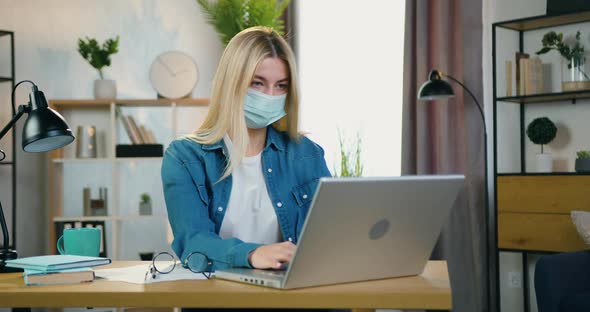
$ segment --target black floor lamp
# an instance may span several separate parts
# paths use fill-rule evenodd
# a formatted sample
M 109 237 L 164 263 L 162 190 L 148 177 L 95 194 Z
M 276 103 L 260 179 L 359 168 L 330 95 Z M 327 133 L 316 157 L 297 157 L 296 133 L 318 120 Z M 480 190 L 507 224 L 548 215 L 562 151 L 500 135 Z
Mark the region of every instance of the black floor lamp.
M 25 80 L 16 84 L 12 91 L 12 105 L 13 115 L 12 119 L 0 132 L 0 141 L 6 134 L 26 112 L 28 116 L 23 127 L 22 136 L 22 147 L 25 152 L 45 152 L 62 147 L 72 142 L 74 138 L 71 130 L 62 116 L 48 106 L 45 96 L 32 81 Z M 0 202 L 0 224 L 2 229 L 3 241 L 2 249 L 0 249 L 0 272 L 5 272 L 5 261 L 17 258 L 17 254 L 16 250 L 11 250 L 9 243 L 9 235 L 2 207 Z M 32 91 L 29 95 L 29 102 L 25 105 L 20 105 L 16 111 L 15 106 L 15 91 L 18 86 L 25 82 L 32 84 Z M 4 152 L 0 150 L 0 161 L 4 160 L 6 156 Z
M 491 261 L 490 256 L 489 222 L 490 218 L 488 191 L 488 168 L 487 145 L 487 130 L 484 114 L 481 106 L 472 92 L 462 83 L 448 74 L 444 76 L 460 85 L 472 98 L 478 108 L 483 126 L 484 134 L 484 172 L 485 212 L 484 216 L 485 222 L 485 227 L 486 249 L 485 254 L 487 261 Z M 429 75 L 429 81 L 425 82 L 420 88 L 418 95 L 418 100 L 439 100 L 454 97 L 454 92 L 450 84 L 442 79 L 443 73 L 437 70 L 432 70 Z M 491 302 L 490 275 L 490 268 L 486 267 L 487 298 L 486 307 L 489 309 Z

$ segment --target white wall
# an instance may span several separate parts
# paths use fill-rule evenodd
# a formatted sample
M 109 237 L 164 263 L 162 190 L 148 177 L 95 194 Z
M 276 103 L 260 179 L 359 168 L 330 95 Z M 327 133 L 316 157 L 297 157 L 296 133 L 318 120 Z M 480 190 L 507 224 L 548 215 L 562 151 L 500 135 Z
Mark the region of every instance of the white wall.
M 576 150 L 589 148 L 585 134 L 588 129 L 587 120 L 590 115 L 590 108 L 586 99 L 575 105 L 565 102 L 559 103 L 527 105 L 525 116 L 525 125 L 536 117 L 547 116 L 555 122 L 558 128 L 558 134 L 555 140 L 546 146 L 546 150 L 554 155 L 554 171 L 573 171 Z M 493 100 L 492 87 L 492 23 L 507 20 L 546 14 L 546 1 L 536 0 L 484 0 L 484 24 L 483 53 L 484 67 L 484 102 L 488 119 L 491 125 Z M 500 103 L 497 107 L 498 135 L 498 172 L 520 172 L 519 111 L 519 104 Z M 512 271 L 522 275 L 522 259 L 520 253 L 502 252 L 500 258 L 501 312 L 523 311 L 523 288 L 509 288 L 508 277 Z M 518 36 L 514 33 L 499 29 L 497 36 L 498 96 L 505 96 L 504 63 L 507 59 L 512 61 L 514 72 L 514 53 L 518 48 Z M 559 57 L 553 50 L 551 53 L 541 56 L 543 62 L 548 63 L 552 75 L 547 87 L 547 91 L 558 91 L 560 78 Z M 527 32 L 524 42 L 525 52 L 533 55 L 541 46 L 541 38 L 549 29 Z M 534 264 L 540 255 L 530 255 L 528 263 L 531 311 L 537 311 L 533 280 Z M 527 172 L 535 172 L 534 155 L 539 151 L 539 147 L 531 143 L 527 137 L 525 145 Z M 566 34 L 573 34 L 580 28 L 575 25 L 551 29 Z M 590 43 L 590 33 L 581 28 L 583 44 L 588 47 Z
M 222 46 L 215 31 L 206 23 L 195 0 L 138 0 L 120 1 L 114 0 L 92 1 L 62 0 L 58 1 L 4 0 L 0 2 L 0 29 L 15 31 L 16 49 L 16 80 L 30 79 L 36 83 L 48 98 L 66 98 L 87 99 L 92 98 L 92 83 L 97 77 L 96 71 L 80 57 L 77 51 L 77 38 L 86 36 L 94 37 L 101 41 L 119 34 L 120 38 L 119 53 L 112 57 L 112 66 L 105 71 L 106 78 L 117 80 L 118 98 L 154 98 L 156 94 L 149 82 L 148 76 L 149 66 L 159 53 L 170 50 L 181 50 L 193 57 L 199 69 L 200 79 L 192 97 L 208 97 L 212 78 L 222 52 Z M 21 151 L 19 141 L 17 157 L 19 161 L 18 172 L 17 242 L 19 254 L 23 256 L 45 253 L 46 207 L 44 202 L 45 170 L 42 155 L 26 154 Z M 18 93 L 18 103 L 25 103 L 30 89 L 26 84 Z M 8 91 L 3 87 L 0 91 L 0 107 L 8 106 Z M 0 75 L 4 74 L 3 68 L 7 67 L 5 54 L 0 52 Z M 10 118 L 4 109 L 0 117 L 0 124 L 4 125 Z M 2 189 L 6 188 L 5 181 L 8 177 L 2 174 Z M 4 51 L 5 43 L 0 40 L 0 51 Z M 6 149 L 8 136 L 1 145 Z
M 400 174 L 401 158 L 401 126 L 403 50 L 405 1 L 370 0 L 360 5 L 358 1 L 325 0 L 321 1 L 306 0 L 297 2 L 297 43 L 300 78 L 302 93 L 301 118 L 301 129 L 310 133 L 310 137 L 325 149 L 327 164 L 332 172 L 339 159 L 337 128 L 352 142 L 358 132 L 362 135 L 363 163 L 366 176 L 394 176 Z

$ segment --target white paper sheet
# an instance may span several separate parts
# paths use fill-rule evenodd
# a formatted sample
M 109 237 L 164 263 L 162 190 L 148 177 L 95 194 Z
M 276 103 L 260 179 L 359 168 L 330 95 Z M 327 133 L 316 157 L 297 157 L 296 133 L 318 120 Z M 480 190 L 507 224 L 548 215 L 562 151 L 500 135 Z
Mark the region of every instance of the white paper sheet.
M 109 269 L 96 269 L 94 274 L 98 277 L 114 281 L 119 281 L 138 284 L 145 284 L 159 282 L 181 280 L 202 280 L 206 278 L 202 273 L 194 273 L 178 264 L 172 272 L 165 274 L 158 274 L 155 279 L 150 276 L 146 279 L 145 278 L 150 264 L 142 264 L 133 266 Z

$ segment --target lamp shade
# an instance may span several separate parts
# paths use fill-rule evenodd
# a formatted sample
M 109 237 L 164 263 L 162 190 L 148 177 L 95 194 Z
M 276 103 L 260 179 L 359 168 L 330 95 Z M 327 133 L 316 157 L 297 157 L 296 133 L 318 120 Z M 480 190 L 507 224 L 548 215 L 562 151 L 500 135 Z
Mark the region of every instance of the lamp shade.
M 30 95 L 31 110 L 28 115 L 23 128 L 22 139 L 22 146 L 24 151 L 29 152 L 44 152 L 59 148 L 71 143 L 74 139 L 72 132 L 65 120 L 59 113 L 48 107 L 44 93 L 35 89 Z
M 423 100 L 432 100 L 445 99 L 450 97 L 454 97 L 454 92 L 452 88 L 449 83 L 441 79 L 441 73 L 436 70 L 432 70 L 430 74 L 429 80 L 422 85 L 418 93 L 418 99 Z
M 42 109 L 36 109 L 29 113 L 24 125 L 22 137 L 22 146 L 24 151 L 29 152 L 45 152 L 65 146 L 73 141 L 74 137 L 71 130 L 61 115 L 49 107 Z

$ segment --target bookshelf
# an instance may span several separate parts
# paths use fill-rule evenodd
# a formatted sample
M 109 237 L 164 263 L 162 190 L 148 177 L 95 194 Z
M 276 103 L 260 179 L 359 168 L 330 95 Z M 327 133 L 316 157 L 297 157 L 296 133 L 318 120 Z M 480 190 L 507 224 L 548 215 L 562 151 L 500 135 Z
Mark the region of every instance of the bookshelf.
M 154 132 L 157 142 L 163 145 L 164 150 L 172 140 L 197 128 L 205 117 L 208 109 L 208 99 L 186 99 L 172 100 L 168 99 L 86 100 L 58 99 L 49 101 L 49 106 L 63 115 L 76 135 L 78 126 L 96 126 L 96 158 L 76 158 L 76 141 L 68 146 L 48 153 L 47 162 L 48 243 L 49 253 L 55 253 L 57 237 L 65 224 L 74 225 L 101 224 L 105 230 L 106 256 L 116 260 L 139 260 L 139 253 L 148 252 L 170 251 L 167 215 L 162 190 L 160 172 L 162 157 L 116 157 L 116 144 L 132 144 L 117 112 L 132 116 Z M 83 190 L 88 186 L 91 190 L 91 197 L 96 198 L 100 187 L 107 189 L 106 204 L 106 215 L 84 215 L 83 202 Z M 152 199 L 152 215 L 139 215 L 139 201 L 141 193 L 148 193 Z
M 506 73 L 502 71 L 506 60 L 515 62 L 514 52 L 528 53 L 532 56 L 540 49 L 542 36 L 549 31 L 563 32 L 565 36 L 580 29 L 586 36 L 590 20 L 590 11 L 553 16 L 544 15 L 494 23 L 492 27 L 493 118 L 494 188 L 495 192 L 494 211 L 495 258 L 499 264 L 500 253 L 521 254 L 523 287 L 523 311 L 530 311 L 531 291 L 530 286 L 529 255 L 585 249 L 585 245 L 578 235 L 570 217 L 571 210 L 590 210 L 590 202 L 586 195 L 590 180 L 590 174 L 572 172 L 574 166 L 563 166 L 555 172 L 543 173 L 532 172 L 530 147 L 526 133 L 527 120 L 541 111 L 549 117 L 560 116 L 569 122 L 576 113 L 580 114 L 579 108 L 589 103 L 590 90 L 562 91 L 559 70 L 561 56 L 556 53 L 542 55 L 543 63 L 547 64 L 549 85 L 541 93 L 512 96 L 507 96 L 511 87 L 512 81 L 504 78 Z M 502 274 L 506 273 L 500 265 L 496 273 L 496 305 L 500 307 Z M 574 146 L 573 140 L 585 135 L 577 132 L 568 143 Z M 566 163 L 570 159 L 561 159 Z M 575 154 L 567 157 L 573 158 Z
M 16 172 L 17 168 L 16 149 L 16 132 L 14 127 L 4 139 L 0 147 L 6 154 L 6 159 L 0 162 L 0 174 L 2 178 L 0 193 L 0 198 L 9 233 L 9 248 L 18 250 L 16 244 L 16 228 L 17 224 L 16 219 L 17 189 Z M 4 50 L 3 55 L 8 56 L 8 60 L 4 60 L 5 67 L 0 69 L 0 92 L 6 100 L 2 105 L 2 125 L 6 124 L 14 113 L 9 103 L 11 90 L 15 87 L 15 36 L 13 31 L 0 30 L 0 47 Z M 0 246 L 5 247 L 2 242 L 0 238 Z

